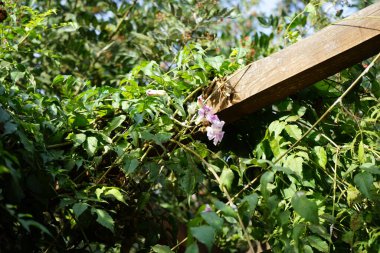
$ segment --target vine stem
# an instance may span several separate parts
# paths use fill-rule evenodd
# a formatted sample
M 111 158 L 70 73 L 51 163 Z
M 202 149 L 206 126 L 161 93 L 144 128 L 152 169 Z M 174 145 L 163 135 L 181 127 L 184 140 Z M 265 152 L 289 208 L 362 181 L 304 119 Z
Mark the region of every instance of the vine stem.
M 336 197 L 337 179 L 337 171 L 339 159 L 340 151 L 340 147 L 338 147 L 336 153 L 336 158 L 334 166 L 334 172 L 333 189 L 333 200 L 332 213 L 332 217 L 335 218 L 335 209 Z M 334 227 L 335 219 L 334 219 L 330 227 L 330 238 L 332 239 L 332 235 Z M 332 241 L 331 239 L 330 242 L 330 247 L 332 247 Z
M 173 142 L 187 151 L 191 153 L 195 156 L 204 164 L 213 175 L 220 186 L 221 186 L 222 190 L 226 196 L 231 206 L 233 203 L 232 199 L 226 188 L 222 184 L 220 178 L 216 172 L 213 168 L 207 161 L 194 151 L 181 143 L 177 141 L 173 140 L 171 141 Z M 238 221 L 242 229 L 247 241 L 249 248 L 249 253 L 254 253 L 253 244 L 252 246 L 251 240 L 246 228 L 245 227 L 241 218 L 240 214 L 237 212 Z M 178 245 L 174 246 L 177 247 L 180 245 L 176 246 Z
M 380 58 L 380 53 L 376 55 L 376 56 L 371 62 L 354 81 L 338 99 L 333 103 L 317 121 L 298 139 L 295 143 L 291 145 L 292 146 L 272 163 L 274 164 L 269 165 L 267 169 L 269 170 L 270 169 L 280 161 L 294 149 L 305 137 L 309 135 L 309 134 L 321 121 L 325 119 L 328 114 L 334 109 L 336 105 L 340 103 L 345 96 L 350 92 L 361 79 L 374 65 L 376 61 Z M 256 178 L 255 178 L 246 185 L 245 185 L 243 189 L 238 192 L 237 194 L 232 197 L 232 200 L 236 199 L 239 195 L 248 189 L 256 180 Z

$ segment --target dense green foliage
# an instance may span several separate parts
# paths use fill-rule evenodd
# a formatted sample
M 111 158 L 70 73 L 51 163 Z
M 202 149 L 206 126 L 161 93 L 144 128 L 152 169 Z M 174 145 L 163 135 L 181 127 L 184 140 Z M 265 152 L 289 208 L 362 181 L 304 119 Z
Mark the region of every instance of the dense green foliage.
M 253 2 L 247 1 L 235 10 L 216 1 L 103 1 L 4 1 L 8 16 L 0 27 L 0 252 L 169 252 L 186 249 L 188 253 L 219 249 L 228 252 L 246 252 L 256 242 L 268 244 L 273 252 L 376 252 L 380 247 L 380 135 L 380 105 L 379 64 L 370 64 L 371 60 L 355 65 L 288 98 L 225 127 L 225 137 L 218 147 L 206 138 L 206 125 L 197 121 L 196 102 L 199 95 L 206 97 L 207 87 L 257 59 L 268 55 L 340 18 L 345 3 L 335 3 L 331 9 L 323 7 L 324 1 L 313 1 L 307 4 L 285 1 L 280 15 L 267 17 L 259 14 L 242 16 Z M 348 96 L 340 97 L 369 64 L 368 70 Z M 148 89 L 166 91 L 162 96 L 147 96 Z M 318 124 L 313 126 L 330 106 L 331 112 Z M 370 3 L 363 1 L 350 8 L 361 8 Z

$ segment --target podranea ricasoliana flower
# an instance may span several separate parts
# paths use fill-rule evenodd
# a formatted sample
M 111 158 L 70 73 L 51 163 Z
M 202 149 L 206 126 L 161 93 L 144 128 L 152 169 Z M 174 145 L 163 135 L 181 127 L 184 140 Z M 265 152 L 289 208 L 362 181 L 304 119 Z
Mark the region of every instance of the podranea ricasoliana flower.
M 150 89 L 146 90 L 146 95 L 149 96 L 165 96 L 167 94 L 165 90 L 157 90 Z
M 197 103 L 199 107 L 198 112 L 198 117 L 196 121 L 197 123 L 204 122 L 208 122 L 212 124 L 206 128 L 207 134 L 207 136 L 209 140 L 213 140 L 213 144 L 216 145 L 221 142 L 222 139 L 224 135 L 224 131 L 222 129 L 225 123 L 224 121 L 219 120 L 218 115 L 214 114 L 212 108 L 204 104 L 204 100 L 200 95 L 197 100 Z

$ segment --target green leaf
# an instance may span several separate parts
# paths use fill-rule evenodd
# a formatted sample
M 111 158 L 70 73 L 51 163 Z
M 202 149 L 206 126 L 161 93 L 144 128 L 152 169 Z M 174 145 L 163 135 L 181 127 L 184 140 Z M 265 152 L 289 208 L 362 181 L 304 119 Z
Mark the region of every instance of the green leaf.
M 152 250 L 157 253 L 175 253 L 170 249 L 171 248 L 165 245 L 162 245 L 156 244 L 156 245 L 152 247 Z
M 10 170 L 6 167 L 2 165 L 0 165 L 0 175 L 3 174 L 11 173 L 10 172 Z
M 315 202 L 307 198 L 304 192 L 299 191 L 294 195 L 291 201 L 291 203 L 294 209 L 300 216 L 306 220 L 316 224 L 319 222 L 318 215 L 318 208 Z
M 87 119 L 84 115 L 78 114 L 76 114 L 74 118 L 74 120 L 72 124 L 72 125 L 74 128 L 77 127 L 82 128 L 87 127 L 89 123 Z
M 212 67 L 218 71 L 220 70 L 220 68 L 222 65 L 224 61 L 224 56 L 222 55 L 218 55 L 220 56 L 210 57 L 209 57 L 205 59 L 208 64 Z
M 197 242 L 193 242 L 193 243 L 187 246 L 185 253 L 199 253 L 199 248 Z
M 274 173 L 271 171 L 267 171 L 261 176 L 260 181 L 260 190 L 262 194 L 265 199 L 268 198 L 271 191 L 270 183 L 273 182 L 274 177 Z
M 183 175 L 181 175 L 178 181 L 179 184 L 181 188 L 185 193 L 190 195 L 193 193 L 196 183 L 196 178 L 193 170 L 186 170 Z
M 1 134 L 5 135 L 14 133 L 17 129 L 18 128 L 17 124 L 14 123 L 10 121 L 7 121 L 3 126 L 3 127 L 5 131 Z
M 237 213 L 232 209 L 233 208 L 218 200 L 217 199 L 214 203 L 215 207 L 223 213 L 224 215 L 232 217 L 237 219 L 238 218 Z
M 108 229 L 112 232 L 114 233 L 114 221 L 112 217 L 111 217 L 107 211 L 100 209 L 92 208 L 92 212 L 97 214 L 97 217 L 96 221 L 101 225 Z
M 286 159 L 283 166 L 288 168 L 296 174 L 302 178 L 303 159 L 304 158 L 298 157 L 297 157 L 294 155 L 289 155 Z
M 55 85 L 63 82 L 65 78 L 63 75 L 57 75 L 54 79 L 52 83 L 52 85 Z
M 53 237 L 49 230 L 43 225 L 40 223 L 34 220 L 29 219 L 25 219 L 19 218 L 18 220 L 23 227 L 29 232 L 30 232 L 30 227 L 32 226 L 37 228 L 44 233 L 52 237 Z
M 123 167 L 122 167 L 124 171 L 128 174 L 130 174 L 134 172 L 135 170 L 139 165 L 139 161 L 136 159 L 135 158 L 131 159 L 129 157 L 125 157 L 124 160 Z
M 109 124 L 106 130 L 105 129 L 105 134 L 108 135 L 115 129 L 118 127 L 125 121 L 126 117 L 125 115 L 122 115 L 118 116 L 112 119 L 112 120 Z
M 248 212 L 253 213 L 256 208 L 256 207 L 258 203 L 259 198 L 257 194 L 255 193 L 248 195 L 243 198 L 241 204 L 242 205 L 246 203 L 248 204 Z
M 195 238 L 200 242 L 204 244 L 205 244 L 208 249 L 209 253 L 210 252 L 215 239 L 215 230 L 213 227 L 205 225 L 202 225 L 202 226 L 190 228 L 191 233 L 194 238 Z
M 78 134 L 76 134 L 71 137 L 70 140 L 71 138 L 74 142 L 74 145 L 77 146 L 78 146 L 85 142 L 86 138 L 86 135 L 82 133 Z
M 353 244 L 354 236 L 354 232 L 352 231 L 348 231 L 344 233 L 342 237 L 342 240 L 352 246 Z
M 79 203 L 75 203 L 72 208 L 74 213 L 77 218 L 79 218 L 79 217 L 89 206 L 89 205 L 85 203 L 81 203 L 81 202 Z
M 274 138 L 278 137 L 282 132 L 284 129 L 286 125 L 286 123 L 281 121 L 275 120 L 277 121 L 273 121 L 269 126 L 268 129 L 269 133 L 274 134 Z
M 327 242 L 321 239 L 320 237 L 316 236 L 308 236 L 307 239 L 312 247 L 320 251 L 321 252 L 329 252 L 329 248 Z
M 160 133 L 155 134 L 153 138 L 154 142 L 157 144 L 162 146 L 163 143 L 165 143 L 170 140 L 173 134 L 171 133 L 164 132 L 160 132 Z
M 374 187 L 373 184 L 374 180 L 373 175 L 367 172 L 363 172 L 356 175 L 355 174 L 354 181 L 356 185 L 359 189 L 362 194 L 368 198 L 371 199 L 373 196 L 372 192 Z
M 306 253 L 313 253 L 313 252 L 312 248 L 308 245 L 304 245 L 303 248 L 303 252 Z
M 91 137 L 87 137 L 87 139 L 86 144 L 84 148 L 87 152 L 90 157 L 92 157 L 95 153 L 97 149 L 98 145 L 98 141 L 96 137 L 95 137 L 89 136 Z
M 317 161 L 318 165 L 325 169 L 326 168 L 327 160 L 327 154 L 324 148 L 320 146 L 316 146 L 315 148 L 314 146 L 314 151 L 317 157 Z
M 360 192 L 354 186 L 350 185 L 349 186 L 347 189 L 347 201 L 349 205 L 350 206 L 351 206 L 356 203 L 358 203 L 362 200 Z
M 370 163 L 365 163 L 361 165 L 360 168 L 372 174 L 375 174 L 380 175 L 380 167 L 377 165 Z
M 215 228 L 217 230 L 221 230 L 224 222 L 224 220 L 218 216 L 215 212 L 209 211 L 211 212 L 203 212 L 201 213 L 201 217 L 211 226 Z
M 104 193 L 105 196 L 110 195 L 112 196 L 117 200 L 125 204 L 127 203 L 125 201 L 123 195 L 118 189 L 114 188 L 113 188 L 109 190 Z
M 315 5 L 312 4 L 312 3 L 308 3 L 310 4 L 307 4 L 305 8 L 305 12 L 310 13 L 310 14 L 315 16 L 317 13 L 317 11 Z
M 226 167 L 224 167 L 220 177 L 220 186 L 222 190 L 224 186 L 225 187 L 226 187 L 228 191 L 231 190 L 231 186 L 234 178 L 234 174 L 232 170 Z
M 269 143 L 274 156 L 277 158 L 278 157 L 285 153 L 287 149 L 287 144 L 286 146 L 285 139 L 282 137 L 274 137 L 276 138 L 272 138 Z
M 358 147 L 358 159 L 361 164 L 362 164 L 366 161 L 365 160 L 364 145 L 362 140 L 361 140 Z
M 105 192 L 106 187 L 101 187 L 103 188 L 98 188 L 95 190 L 95 194 L 98 200 L 102 200 L 101 199 L 100 197 L 102 193 L 103 195 L 104 190 Z
M 297 125 L 286 125 L 285 128 L 285 130 L 290 137 L 296 140 L 299 140 L 302 136 L 302 132 Z
M 330 234 L 329 234 L 324 226 L 320 225 L 310 224 L 308 227 L 310 230 L 312 232 L 317 235 L 318 235 L 322 238 L 329 242 L 331 242 Z
M 14 82 L 17 82 L 18 81 L 25 76 L 25 72 L 16 71 L 12 71 L 14 72 L 11 72 L 11 77 L 13 81 L 14 79 Z

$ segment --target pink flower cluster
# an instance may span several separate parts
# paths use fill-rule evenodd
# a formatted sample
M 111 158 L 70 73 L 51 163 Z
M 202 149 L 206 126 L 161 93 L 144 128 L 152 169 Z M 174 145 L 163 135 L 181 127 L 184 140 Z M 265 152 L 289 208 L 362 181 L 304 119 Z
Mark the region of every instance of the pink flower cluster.
M 197 122 L 205 121 L 211 123 L 211 126 L 206 127 L 207 135 L 207 136 L 209 140 L 213 140 L 213 144 L 216 145 L 221 142 L 222 139 L 224 135 L 224 131 L 222 131 L 222 129 L 225 123 L 224 121 L 219 120 L 218 116 L 212 112 L 212 109 L 208 106 L 204 104 L 204 99 L 200 96 L 199 95 L 197 102 L 200 109 L 198 111 L 198 117 Z

